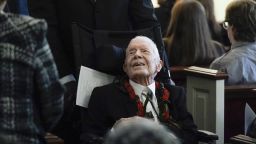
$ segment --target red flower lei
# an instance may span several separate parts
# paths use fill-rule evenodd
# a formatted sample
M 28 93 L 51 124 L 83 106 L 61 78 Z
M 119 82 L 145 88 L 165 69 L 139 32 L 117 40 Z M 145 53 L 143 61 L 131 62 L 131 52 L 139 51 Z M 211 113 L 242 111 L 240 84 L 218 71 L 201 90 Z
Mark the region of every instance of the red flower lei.
M 159 114 L 160 112 L 159 117 L 160 121 L 168 122 L 170 119 L 169 109 L 168 104 L 170 103 L 169 100 L 170 93 L 169 92 L 164 86 L 162 83 L 156 82 L 156 90 L 162 95 L 158 100 Z M 145 116 L 145 113 L 143 104 L 140 100 L 139 98 L 135 93 L 132 87 L 128 81 L 127 79 L 124 84 L 124 86 L 128 92 L 130 97 L 132 100 L 136 100 L 137 108 L 138 110 L 137 115 L 143 117 Z

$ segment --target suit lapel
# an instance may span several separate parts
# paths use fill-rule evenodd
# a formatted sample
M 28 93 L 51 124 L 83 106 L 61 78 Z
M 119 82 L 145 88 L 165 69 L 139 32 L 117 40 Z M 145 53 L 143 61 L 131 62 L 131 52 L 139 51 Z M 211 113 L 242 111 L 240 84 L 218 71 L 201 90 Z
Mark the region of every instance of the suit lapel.
M 130 99 L 129 95 L 127 91 L 124 87 L 124 82 L 120 81 L 119 86 L 118 86 L 121 92 L 123 97 L 125 97 L 126 100 L 124 102 L 125 107 L 125 111 L 126 111 L 128 115 L 127 116 L 129 117 L 138 115 L 137 114 L 137 106 L 135 100 Z
M 131 100 L 132 99 L 129 99 L 126 104 L 126 110 L 129 116 L 133 116 L 137 115 L 137 109 L 136 102 Z

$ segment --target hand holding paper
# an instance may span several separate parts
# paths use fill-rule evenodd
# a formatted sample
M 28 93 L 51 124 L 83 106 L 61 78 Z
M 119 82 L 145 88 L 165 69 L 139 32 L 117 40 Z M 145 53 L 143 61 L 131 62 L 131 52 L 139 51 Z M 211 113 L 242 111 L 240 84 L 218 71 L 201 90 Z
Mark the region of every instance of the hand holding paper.
M 88 105 L 92 91 L 95 87 L 103 86 L 112 82 L 114 78 L 115 77 L 110 75 L 94 70 L 87 67 L 81 66 L 79 77 L 77 92 L 76 105 L 88 108 Z

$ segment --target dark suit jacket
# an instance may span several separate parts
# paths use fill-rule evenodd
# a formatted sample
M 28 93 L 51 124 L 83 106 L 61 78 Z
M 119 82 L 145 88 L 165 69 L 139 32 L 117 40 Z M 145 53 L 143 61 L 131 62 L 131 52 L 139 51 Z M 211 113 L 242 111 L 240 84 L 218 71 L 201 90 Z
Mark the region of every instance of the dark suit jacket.
M 109 129 L 111 129 L 115 122 L 121 118 L 125 118 L 135 116 L 137 112 L 137 108 L 135 100 L 131 100 L 127 92 L 124 88 L 123 83 L 114 83 L 104 86 L 95 88 L 92 93 L 88 108 L 88 110 L 85 118 L 83 130 L 83 134 L 81 136 L 82 142 L 87 143 L 97 136 L 102 137 L 106 134 Z M 186 139 L 184 143 L 191 143 L 195 142 L 195 136 L 194 134 L 196 130 L 196 126 L 193 121 L 193 119 L 190 113 L 188 113 L 186 106 L 186 100 L 184 91 L 181 87 L 171 86 L 166 86 L 170 93 L 170 103 L 169 108 L 171 116 L 175 119 L 182 128 L 182 132 L 180 134 L 181 138 Z
M 172 8 L 175 2 L 175 0 L 167 0 L 162 4 L 159 6 L 161 7 L 155 8 L 155 13 L 158 20 L 161 26 L 162 34 L 163 37 L 165 37 L 170 21 L 171 17 L 171 14 Z
M 97 2 L 95 4 L 94 0 L 28 0 L 28 6 L 31 17 L 32 16 L 40 18 L 44 18 L 48 22 L 49 28 L 48 35 L 48 39 L 60 73 L 60 76 L 64 76 L 71 73 L 75 74 L 75 68 L 73 54 L 73 49 L 71 27 L 71 22 L 77 22 L 89 28 L 94 29 L 100 30 L 127 31 L 132 30 L 141 29 L 158 25 L 158 23 L 154 14 L 154 10 L 152 4 L 150 0 L 96 0 Z

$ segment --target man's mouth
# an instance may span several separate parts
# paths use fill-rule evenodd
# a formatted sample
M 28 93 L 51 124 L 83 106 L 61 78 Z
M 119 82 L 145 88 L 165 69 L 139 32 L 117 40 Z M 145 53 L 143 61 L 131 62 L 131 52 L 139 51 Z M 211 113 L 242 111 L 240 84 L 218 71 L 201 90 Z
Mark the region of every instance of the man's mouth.
M 142 66 L 146 65 L 143 63 L 137 62 L 133 64 L 133 67 Z

